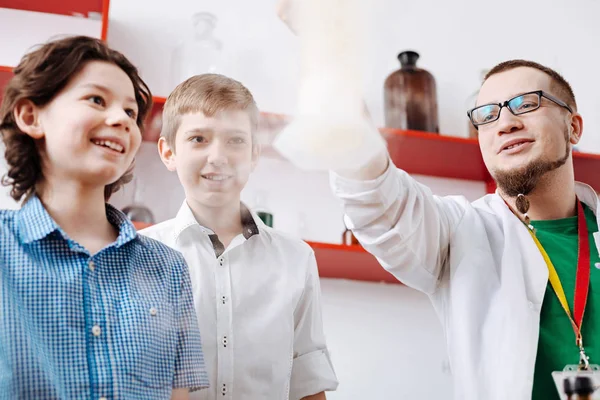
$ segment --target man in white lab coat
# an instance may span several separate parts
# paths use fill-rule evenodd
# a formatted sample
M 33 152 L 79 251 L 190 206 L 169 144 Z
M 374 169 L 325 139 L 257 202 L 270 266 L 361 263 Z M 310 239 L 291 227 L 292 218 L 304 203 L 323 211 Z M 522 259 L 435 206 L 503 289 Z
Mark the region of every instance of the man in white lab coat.
M 454 379 L 455 399 L 559 399 L 552 371 L 562 371 L 566 364 L 589 368 L 589 363 L 600 364 L 600 238 L 598 216 L 599 200 L 594 188 L 574 180 L 572 148 L 582 138 L 583 124 L 571 86 L 560 74 L 544 66 L 530 61 L 514 60 L 499 64 L 488 73 L 479 93 L 476 107 L 467 113 L 479 133 L 479 144 L 485 164 L 498 186 L 497 191 L 471 203 L 463 197 L 439 197 L 393 165 L 385 148 L 367 163 L 350 171 L 331 172 L 331 182 L 334 193 L 342 200 L 346 222 L 365 249 L 375 255 L 383 266 L 402 282 L 429 295 L 443 325 Z M 298 2 L 279 0 L 278 15 L 293 31 L 298 32 Z
M 454 379 L 456 399 L 558 399 L 558 394 L 550 373 L 562 370 L 566 364 L 600 363 L 600 237 L 597 218 L 598 196 L 590 186 L 575 181 L 571 148 L 581 140 L 583 125 L 571 86 L 555 71 L 533 62 L 516 60 L 499 64 L 490 71 L 481 88 L 476 107 L 467 114 L 478 130 L 480 147 L 485 164 L 498 186 L 496 192 L 471 203 L 463 197 L 439 197 L 394 166 L 385 151 L 357 170 L 331 173 L 333 191 L 343 202 L 346 222 L 365 249 L 377 257 L 383 266 L 405 284 L 428 294 L 443 324 Z

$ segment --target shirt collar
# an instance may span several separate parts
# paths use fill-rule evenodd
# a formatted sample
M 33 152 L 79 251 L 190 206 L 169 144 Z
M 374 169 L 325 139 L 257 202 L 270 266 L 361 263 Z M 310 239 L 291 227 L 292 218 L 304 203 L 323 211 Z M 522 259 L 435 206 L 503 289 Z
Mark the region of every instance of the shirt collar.
M 42 239 L 55 231 L 59 231 L 65 239 L 69 239 L 66 234 L 51 217 L 48 213 L 40 199 L 34 194 L 29 200 L 24 203 L 19 213 L 19 232 L 24 243 L 31 243 Z M 106 206 L 106 215 L 109 222 L 119 230 L 119 234 L 114 246 L 119 247 L 135 238 L 138 235 L 136 229 L 126 215 L 107 203 Z
M 206 235 L 214 235 L 214 232 L 209 228 L 202 225 L 197 222 L 186 200 L 185 199 L 175 218 L 174 228 L 173 232 L 175 240 L 177 240 L 181 234 L 191 226 L 199 226 Z M 243 230 L 242 234 L 247 241 L 251 237 L 260 233 L 260 228 L 264 228 L 265 225 L 262 222 L 259 217 L 254 215 L 245 204 L 240 203 L 241 219 Z
M 59 227 L 47 212 L 41 201 L 36 195 L 32 195 L 23 205 L 19 212 L 19 231 L 21 236 L 21 240 L 25 243 L 31 243 L 35 241 L 43 239 L 51 233 L 59 229 Z
M 597 217 L 600 217 L 598 214 L 598 208 L 600 201 L 596 192 L 592 187 L 586 184 L 578 182 L 575 182 L 575 191 L 578 198 L 585 204 L 593 210 Z

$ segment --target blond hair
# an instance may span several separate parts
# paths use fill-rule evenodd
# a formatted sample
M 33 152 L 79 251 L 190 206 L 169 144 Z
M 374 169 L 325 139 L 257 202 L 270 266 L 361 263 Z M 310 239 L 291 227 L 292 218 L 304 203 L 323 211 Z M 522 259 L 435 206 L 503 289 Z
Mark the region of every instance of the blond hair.
M 181 116 L 190 113 L 202 112 L 206 117 L 213 117 L 217 112 L 227 110 L 246 111 L 250 118 L 253 143 L 256 145 L 255 135 L 258 125 L 259 111 L 251 92 L 240 82 L 226 76 L 218 74 L 202 74 L 194 76 L 179 84 L 168 97 L 163 108 L 163 122 L 161 134 L 171 149 L 175 150 L 175 138 L 181 122 Z

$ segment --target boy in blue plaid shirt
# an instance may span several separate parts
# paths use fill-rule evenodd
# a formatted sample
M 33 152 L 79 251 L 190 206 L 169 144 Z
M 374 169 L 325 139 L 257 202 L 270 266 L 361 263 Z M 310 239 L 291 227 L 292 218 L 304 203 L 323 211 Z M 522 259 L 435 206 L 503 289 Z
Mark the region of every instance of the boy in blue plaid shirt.
M 101 41 L 85 37 L 71 37 L 43 45 L 23 58 L 6 88 L 0 111 L 0 131 L 4 141 L 8 172 L 2 183 L 12 186 L 11 197 L 23 202 L 21 210 L 0 212 L 0 399 L 187 399 L 189 390 L 203 389 L 208 385 L 188 270 L 181 255 L 156 241 L 138 235 L 132 225 L 122 213 L 106 203 L 111 194 L 129 180 L 134 156 L 140 145 L 143 121 L 151 105 L 151 94 L 135 68 L 122 54 L 110 49 Z

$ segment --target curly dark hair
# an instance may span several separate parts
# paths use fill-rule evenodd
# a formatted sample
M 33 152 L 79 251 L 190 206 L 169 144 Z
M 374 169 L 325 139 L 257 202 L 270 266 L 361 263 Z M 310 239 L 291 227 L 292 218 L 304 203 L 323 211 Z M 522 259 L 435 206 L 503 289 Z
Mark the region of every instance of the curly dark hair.
M 73 36 L 49 42 L 25 55 L 14 70 L 14 75 L 5 88 L 0 111 L 0 130 L 5 146 L 5 156 L 8 166 L 8 171 L 2 179 L 2 186 L 12 186 L 10 194 L 13 199 L 20 201 L 24 196 L 27 200 L 36 190 L 36 186 L 43 177 L 43 172 L 40 154 L 38 147 L 39 141 L 22 132 L 17 125 L 14 116 L 15 107 L 24 99 L 28 99 L 38 107 L 42 107 L 49 103 L 89 61 L 102 61 L 114 64 L 123 70 L 132 81 L 138 107 L 137 124 L 142 132 L 145 118 L 152 106 L 152 96 L 150 90 L 140 77 L 137 68 L 121 53 L 111 49 L 101 40 L 84 36 Z M 125 184 L 132 180 L 133 165 L 116 181 L 106 186 L 104 193 L 106 201 Z

